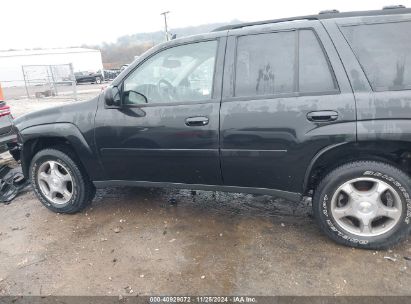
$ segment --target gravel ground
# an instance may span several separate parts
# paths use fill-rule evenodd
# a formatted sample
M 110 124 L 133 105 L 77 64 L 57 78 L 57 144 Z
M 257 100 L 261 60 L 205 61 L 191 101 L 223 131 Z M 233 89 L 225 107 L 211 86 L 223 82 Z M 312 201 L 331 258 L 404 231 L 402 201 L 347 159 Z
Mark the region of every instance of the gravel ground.
M 6 100 L 7 105 L 11 106 L 11 110 L 13 117 L 17 117 L 27 113 L 51 107 L 57 106 L 68 103 L 77 102 L 70 96 L 59 96 L 59 98 L 51 97 L 36 99 L 18 98 L 20 99 L 10 99 Z M 77 101 L 83 101 L 88 100 L 99 94 L 102 88 L 94 88 L 96 89 L 91 89 L 79 91 L 77 97 Z
M 296 204 L 272 197 L 199 191 L 131 188 L 109 188 L 98 191 L 91 207 L 79 214 L 63 215 L 52 213 L 42 206 L 29 188 L 9 205 L 0 204 L 0 295 L 222 295 L 411 295 L 411 245 L 409 241 L 387 251 L 369 251 L 347 248 L 335 244 L 322 234 L 311 218 L 309 204 Z M 71 101 L 49 99 L 36 101 L 22 100 L 10 101 L 14 115 Z

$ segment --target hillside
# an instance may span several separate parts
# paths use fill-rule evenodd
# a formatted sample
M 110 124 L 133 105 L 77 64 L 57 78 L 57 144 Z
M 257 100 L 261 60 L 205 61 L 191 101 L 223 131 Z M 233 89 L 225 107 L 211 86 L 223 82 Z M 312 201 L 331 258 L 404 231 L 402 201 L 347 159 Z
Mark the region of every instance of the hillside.
M 105 69 L 109 69 L 118 68 L 133 61 L 136 55 L 138 56 L 148 49 L 155 45 L 164 41 L 165 39 L 165 35 L 163 31 L 156 31 L 158 32 L 140 33 L 119 37 L 115 43 L 104 43 L 101 45 L 83 45 L 82 47 L 92 48 L 101 50 L 103 63 Z M 234 23 L 238 23 L 241 21 L 235 20 L 228 23 L 214 23 L 182 28 L 171 29 L 170 33 L 177 35 L 177 38 L 209 32 L 218 27 Z

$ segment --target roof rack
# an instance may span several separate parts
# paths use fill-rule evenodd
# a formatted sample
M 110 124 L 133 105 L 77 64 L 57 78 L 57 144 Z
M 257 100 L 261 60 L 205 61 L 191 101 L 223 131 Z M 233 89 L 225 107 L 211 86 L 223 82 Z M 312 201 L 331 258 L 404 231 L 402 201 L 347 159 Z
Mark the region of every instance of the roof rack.
M 314 17 L 316 16 L 307 16 L 303 17 L 285 18 L 282 19 L 270 20 L 243 23 L 228 25 L 224 26 L 214 29 L 213 32 L 221 31 L 226 30 L 231 30 L 238 29 L 251 26 L 278 23 L 291 21 L 304 20 L 316 20 L 318 19 Z
M 319 15 L 326 14 L 336 13 L 340 13 L 340 11 L 335 9 L 331 9 L 333 10 L 324 10 L 319 12 Z
M 297 17 L 269 20 L 253 22 L 248 22 L 242 23 L 223 26 L 215 29 L 211 32 L 240 29 L 241 28 L 253 26 L 270 24 L 286 22 L 294 21 L 307 20 L 319 20 L 349 17 L 375 16 L 380 15 L 391 15 L 398 14 L 411 13 L 411 9 L 406 7 L 402 5 L 397 5 L 395 6 L 387 6 L 380 10 L 365 11 L 347 12 L 343 12 L 341 13 L 337 10 L 332 10 L 322 11 L 317 15 L 310 15 Z
M 402 9 L 407 8 L 403 5 L 392 5 L 388 6 L 384 6 L 383 9 L 383 10 L 398 9 Z

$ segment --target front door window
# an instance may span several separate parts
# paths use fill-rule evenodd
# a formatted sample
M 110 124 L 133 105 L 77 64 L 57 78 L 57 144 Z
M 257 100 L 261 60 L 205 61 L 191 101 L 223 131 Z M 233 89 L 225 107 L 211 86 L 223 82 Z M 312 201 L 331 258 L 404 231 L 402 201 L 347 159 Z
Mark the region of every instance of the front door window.
M 136 92 L 142 94 L 146 97 L 147 101 L 135 94 L 130 93 L 125 95 L 124 104 L 129 105 L 145 103 L 163 103 L 193 101 L 201 101 L 211 99 L 217 41 L 207 41 L 173 47 L 165 50 L 151 57 L 135 70 L 124 82 L 124 92 Z

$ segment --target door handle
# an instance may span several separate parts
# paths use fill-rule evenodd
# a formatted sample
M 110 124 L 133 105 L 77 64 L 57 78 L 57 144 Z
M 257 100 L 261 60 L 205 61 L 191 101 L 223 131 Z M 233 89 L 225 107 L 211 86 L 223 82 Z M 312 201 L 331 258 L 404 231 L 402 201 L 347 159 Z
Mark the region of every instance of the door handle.
M 203 126 L 208 125 L 209 121 L 209 118 L 204 116 L 200 116 L 196 117 L 190 117 L 185 119 L 185 123 L 186 125 L 191 127 L 194 126 Z
M 338 112 L 334 111 L 315 111 L 307 113 L 307 118 L 309 121 L 318 122 L 323 122 L 334 121 L 338 119 Z

